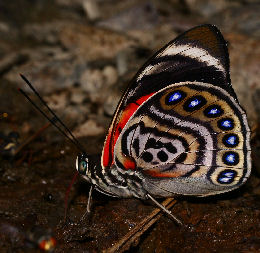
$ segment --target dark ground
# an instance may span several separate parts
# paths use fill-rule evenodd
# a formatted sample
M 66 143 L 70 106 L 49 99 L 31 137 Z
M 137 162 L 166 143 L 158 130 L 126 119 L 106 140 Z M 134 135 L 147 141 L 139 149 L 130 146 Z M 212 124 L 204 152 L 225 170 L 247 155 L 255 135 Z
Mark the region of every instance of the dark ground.
M 259 62 L 260 58 L 260 36 L 259 1 L 248 0 L 244 1 L 169 0 L 159 1 L 119 1 L 105 0 L 93 1 L 67 0 L 43 1 L 15 0 L 17 1 L 0 1 L 0 188 L 0 252 L 41 252 L 37 247 L 37 237 L 50 234 L 58 241 L 54 252 L 97 252 L 106 251 L 146 217 L 154 208 L 152 204 L 135 199 L 113 199 L 95 192 L 93 196 L 92 214 L 81 220 L 86 208 L 89 185 L 82 180 L 78 180 L 72 188 L 69 199 L 68 218 L 64 223 L 64 202 L 66 191 L 75 172 L 76 148 L 52 127 L 48 128 L 24 147 L 14 156 L 14 151 L 46 124 L 46 120 L 34 110 L 16 88 L 25 87 L 18 74 L 24 73 L 39 90 L 47 102 L 62 118 L 84 144 L 89 153 L 97 154 L 101 151 L 106 131 L 117 103 L 129 80 L 150 55 L 181 32 L 198 24 L 211 23 L 218 25 L 229 43 L 232 83 L 242 105 L 247 111 L 252 130 L 253 166 L 253 174 L 246 184 L 238 190 L 227 194 L 209 198 L 181 198 L 172 210 L 188 227 L 179 228 L 165 215 L 161 218 L 140 237 L 128 251 L 135 252 L 260 252 L 260 132 L 259 128 L 260 106 Z M 6 137 L 12 132 L 19 133 L 18 144 L 14 143 L 15 138 Z M 2 149 L 13 142 L 14 147 L 10 152 Z

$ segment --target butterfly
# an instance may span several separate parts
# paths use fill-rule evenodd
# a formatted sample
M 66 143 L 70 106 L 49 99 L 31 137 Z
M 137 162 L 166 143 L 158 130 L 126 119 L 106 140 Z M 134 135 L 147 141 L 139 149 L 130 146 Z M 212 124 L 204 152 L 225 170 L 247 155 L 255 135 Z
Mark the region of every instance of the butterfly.
M 179 194 L 184 195 L 204 196 L 213 195 L 233 190 L 245 183 L 251 172 L 251 163 L 250 132 L 245 111 L 240 106 L 236 95 L 231 85 L 229 70 L 229 58 L 226 41 L 216 26 L 207 24 L 196 27 L 182 34 L 158 51 L 141 69 L 134 78 L 118 105 L 106 138 L 101 158 L 101 163 L 93 166 L 85 153 L 77 156 L 76 168 L 84 178 L 102 192 L 109 195 L 121 197 L 134 197 L 146 199 L 148 194 L 155 197 L 171 197 Z
M 229 70 L 229 58 L 227 44 L 218 28 L 214 25 L 206 24 L 188 30 L 166 45 L 147 61 L 134 78 L 120 100 L 108 131 L 99 163 L 95 163 L 83 150 L 76 160 L 76 168 L 82 177 L 92 184 L 93 188 L 105 194 L 116 197 L 134 197 L 142 199 L 151 199 L 157 204 L 155 198 L 168 197 L 179 195 L 205 196 L 219 194 L 233 190 L 246 183 L 251 171 L 250 130 L 245 112 L 240 106 L 236 95 L 231 85 Z

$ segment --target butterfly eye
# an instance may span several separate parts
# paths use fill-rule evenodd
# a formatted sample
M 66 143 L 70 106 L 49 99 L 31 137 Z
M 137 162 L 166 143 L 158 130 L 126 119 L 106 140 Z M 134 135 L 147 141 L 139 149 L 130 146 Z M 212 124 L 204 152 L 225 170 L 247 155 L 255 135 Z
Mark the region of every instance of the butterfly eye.
M 79 171 L 79 173 L 84 175 L 85 173 L 86 175 L 86 171 L 88 166 L 87 162 L 83 160 L 83 161 L 80 162 Z
M 82 160 L 81 165 L 85 170 L 87 166 L 87 164 L 84 160 L 83 162 Z

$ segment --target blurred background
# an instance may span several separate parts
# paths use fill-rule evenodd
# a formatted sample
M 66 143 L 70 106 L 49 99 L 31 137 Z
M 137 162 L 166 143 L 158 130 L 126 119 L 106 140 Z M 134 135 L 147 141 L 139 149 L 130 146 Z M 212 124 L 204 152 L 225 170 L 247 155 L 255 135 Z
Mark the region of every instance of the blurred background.
M 259 136 L 260 96 L 259 72 L 260 66 L 260 0 L 157 0 L 123 0 L 17 0 L 7 1 L 1 0 L 0 8 L 0 252 L 24 252 L 17 249 L 38 251 L 38 230 L 47 237 L 52 233 L 58 242 L 55 252 L 65 252 L 70 249 L 74 252 L 98 252 L 109 247 L 124 235 L 154 208 L 138 200 L 116 200 L 94 193 L 94 204 L 92 217 L 75 225 L 85 211 L 87 200 L 88 185 L 80 180 L 72 189 L 69 208 L 69 223 L 62 223 L 64 210 L 64 198 L 66 190 L 75 171 L 74 167 L 77 150 L 54 129 L 33 108 L 18 91 L 19 86 L 31 94 L 18 74 L 23 73 L 33 84 L 48 103 L 83 143 L 90 154 L 100 153 L 109 123 L 122 93 L 135 73 L 150 56 L 180 33 L 197 25 L 208 23 L 217 25 L 228 42 L 231 64 L 231 80 L 240 102 L 247 112 L 252 130 L 252 142 L 254 165 L 253 176 L 242 190 L 217 198 L 202 200 L 191 200 L 179 202 L 176 208 L 178 214 L 186 223 L 192 224 L 194 230 L 181 232 L 166 216 L 150 232 L 145 234 L 130 250 L 134 252 L 196 252 L 220 251 L 225 248 L 229 252 L 260 252 L 260 182 L 259 178 L 260 166 L 260 140 Z

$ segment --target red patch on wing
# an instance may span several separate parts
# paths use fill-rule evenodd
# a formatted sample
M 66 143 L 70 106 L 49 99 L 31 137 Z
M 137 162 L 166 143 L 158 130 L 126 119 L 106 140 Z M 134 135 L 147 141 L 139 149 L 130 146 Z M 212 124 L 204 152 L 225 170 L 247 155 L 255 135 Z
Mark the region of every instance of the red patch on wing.
M 103 166 L 106 167 L 110 164 L 110 145 L 109 145 L 111 142 L 111 138 L 112 134 L 110 133 L 112 132 L 109 128 L 109 131 L 107 135 L 105 144 L 103 150 Z
M 136 165 L 135 161 L 129 158 L 126 158 L 123 162 L 124 167 L 127 171 L 128 169 L 135 170 L 136 169 Z
M 114 147 L 119 136 L 124 127 L 130 118 L 142 103 L 144 103 L 148 98 L 154 94 L 155 93 L 151 93 L 138 99 L 137 101 L 126 106 L 124 110 L 118 113 L 115 117 L 117 117 L 117 118 L 113 127 L 111 128 L 110 126 L 109 132 L 107 136 L 103 151 L 103 166 L 105 167 L 109 167 L 114 163 L 113 159 L 114 155 Z M 133 169 L 135 168 L 135 164 L 130 164 L 134 162 L 130 161 L 132 162 L 128 162 L 124 165 L 126 169 Z

